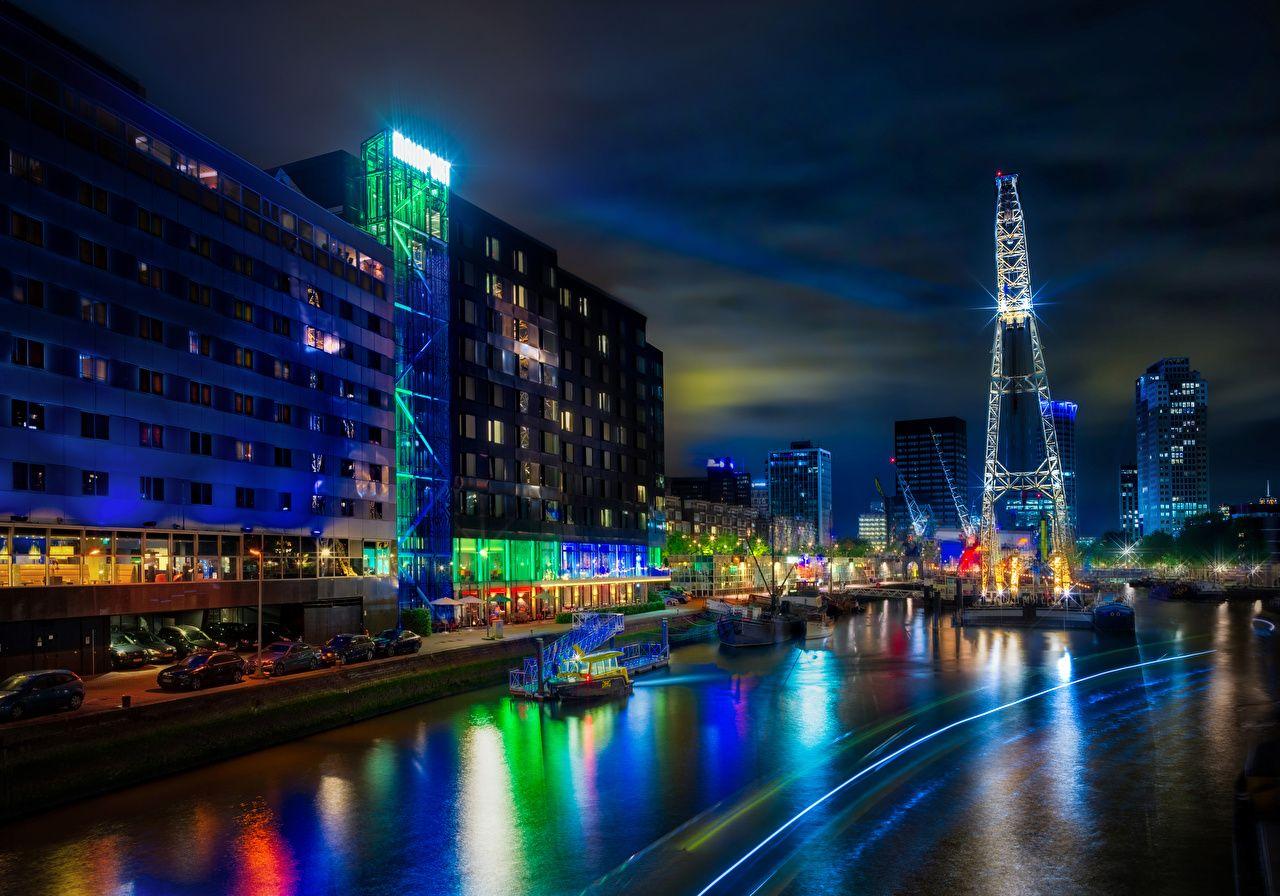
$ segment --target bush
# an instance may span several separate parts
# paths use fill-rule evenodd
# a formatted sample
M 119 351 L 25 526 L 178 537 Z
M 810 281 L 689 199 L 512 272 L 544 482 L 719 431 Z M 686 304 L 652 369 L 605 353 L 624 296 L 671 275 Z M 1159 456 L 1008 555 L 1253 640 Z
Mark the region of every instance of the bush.
M 432 615 L 430 610 L 426 608 L 406 608 L 401 611 L 401 626 L 420 635 L 428 635 L 432 633 Z

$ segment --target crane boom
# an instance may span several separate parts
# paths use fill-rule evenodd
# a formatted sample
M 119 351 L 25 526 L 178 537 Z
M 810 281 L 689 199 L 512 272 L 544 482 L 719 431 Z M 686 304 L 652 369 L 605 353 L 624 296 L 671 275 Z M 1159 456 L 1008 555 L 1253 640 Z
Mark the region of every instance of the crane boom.
M 930 427 L 930 433 L 934 442 L 940 465 L 948 488 L 956 509 L 959 522 L 966 539 L 976 538 L 976 531 L 967 509 L 961 499 L 953 481 L 942 451 L 941 441 L 936 433 Z
M 895 467 L 898 484 L 906 504 L 912 528 L 918 538 L 924 538 L 928 528 L 928 518 L 921 510 L 906 481 L 900 470 Z

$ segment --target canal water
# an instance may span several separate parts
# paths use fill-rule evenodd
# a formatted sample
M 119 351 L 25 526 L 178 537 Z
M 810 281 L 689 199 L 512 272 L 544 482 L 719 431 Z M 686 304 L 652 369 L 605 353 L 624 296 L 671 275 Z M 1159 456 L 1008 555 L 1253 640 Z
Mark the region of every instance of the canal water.
M 643 677 L 625 703 L 562 709 L 515 701 L 498 688 L 441 701 L 51 812 L 0 829 L 0 892 L 30 896 L 371 894 L 750 893 L 1207 893 L 1231 888 L 1231 788 L 1249 743 L 1271 726 L 1278 673 L 1271 646 L 1252 633 L 1250 604 L 1193 605 L 1140 600 L 1137 639 L 1105 640 L 1087 631 L 955 629 L 945 617 L 937 628 L 917 602 L 873 604 L 869 613 L 840 621 L 829 640 L 735 655 L 710 644 L 680 648 L 668 672 Z

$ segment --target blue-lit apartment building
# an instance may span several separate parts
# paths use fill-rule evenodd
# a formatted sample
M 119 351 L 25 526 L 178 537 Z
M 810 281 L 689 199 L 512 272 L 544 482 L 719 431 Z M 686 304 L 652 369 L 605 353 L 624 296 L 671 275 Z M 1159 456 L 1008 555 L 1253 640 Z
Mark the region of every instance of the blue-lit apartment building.
M 660 547 L 666 538 L 661 503 L 664 490 L 663 354 L 648 341 L 645 315 L 563 267 L 555 249 L 450 191 L 447 202 L 447 283 L 435 283 L 435 295 L 447 295 L 449 312 L 444 343 L 451 375 L 447 390 L 450 429 L 444 441 L 449 481 L 452 599 L 463 601 L 461 608 L 439 612 L 473 618 L 494 610 L 516 618 L 642 601 L 653 586 L 670 580 L 660 563 Z M 303 192 L 352 222 L 367 221 L 368 141 L 360 159 L 341 150 L 283 166 L 283 175 Z M 424 148 L 400 136 L 403 167 L 442 165 Z
M 141 87 L 81 47 L 7 6 L 0 18 L 0 221 L 0 671 L 49 666 L 102 671 L 110 626 L 252 619 L 261 553 L 267 614 L 315 641 L 338 630 L 393 621 L 396 520 L 392 253 L 382 243 L 147 103 Z
M 802 520 L 812 525 L 817 545 L 830 545 L 833 539 L 832 457 L 829 450 L 814 445 L 808 441 L 794 441 L 788 450 L 771 451 L 768 458 L 769 513 L 772 517 Z

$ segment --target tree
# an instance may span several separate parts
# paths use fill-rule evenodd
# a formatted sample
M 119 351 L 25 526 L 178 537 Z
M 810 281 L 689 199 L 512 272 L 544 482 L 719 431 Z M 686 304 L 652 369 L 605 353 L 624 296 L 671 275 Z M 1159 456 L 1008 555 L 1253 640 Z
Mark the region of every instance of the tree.
M 1144 537 L 1140 543 L 1137 552 L 1144 565 L 1153 565 L 1161 563 L 1172 564 L 1177 564 L 1180 560 L 1177 544 L 1173 536 L 1161 529 Z

